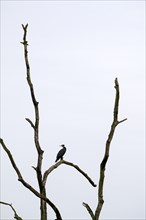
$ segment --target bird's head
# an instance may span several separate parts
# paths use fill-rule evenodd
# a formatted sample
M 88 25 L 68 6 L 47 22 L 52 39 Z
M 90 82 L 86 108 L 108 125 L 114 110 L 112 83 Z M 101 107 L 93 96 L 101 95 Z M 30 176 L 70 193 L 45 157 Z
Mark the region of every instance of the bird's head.
M 59 145 L 64 148 L 66 146 L 63 144 Z

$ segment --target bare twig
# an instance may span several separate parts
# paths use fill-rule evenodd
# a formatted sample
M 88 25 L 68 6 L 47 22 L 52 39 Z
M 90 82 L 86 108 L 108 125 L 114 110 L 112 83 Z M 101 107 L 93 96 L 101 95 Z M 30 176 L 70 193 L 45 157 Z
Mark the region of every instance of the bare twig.
M 109 157 L 109 154 L 110 146 L 115 130 L 116 126 L 120 123 L 128 119 L 124 119 L 120 121 L 118 121 L 118 116 L 119 100 L 120 96 L 118 80 L 116 77 L 115 82 L 115 87 L 116 91 L 115 102 L 113 116 L 113 122 L 111 126 L 111 129 L 109 133 L 108 138 L 106 142 L 105 153 L 102 161 L 100 165 L 100 175 L 98 189 L 98 204 L 95 213 L 95 220 L 98 220 L 99 218 L 100 213 L 104 202 L 103 197 L 103 189 L 105 174 L 105 169 L 107 161 Z
M 5 202 L 0 201 L 0 205 L 1 204 L 5 205 L 10 206 L 14 213 L 14 218 L 17 220 L 23 220 L 17 213 L 13 206 L 11 206 L 13 205 Z
M 124 119 L 119 121 L 118 120 L 118 124 L 119 124 L 127 120 L 127 118 Z
M 83 206 L 86 208 L 92 219 L 92 220 L 96 219 L 95 218 L 94 214 L 92 210 L 88 204 L 83 202 Z
M 84 171 L 80 169 L 80 167 L 70 162 L 64 160 L 60 160 L 60 161 L 53 165 L 48 169 L 46 170 L 43 176 L 43 182 L 45 186 L 47 179 L 47 178 L 50 173 L 55 169 L 62 164 L 65 164 L 73 167 L 79 172 L 89 181 L 91 185 L 95 187 L 97 186 L 89 176 Z
M 32 128 L 35 129 L 35 127 L 33 123 L 29 118 L 25 118 L 26 120 L 27 121 L 28 121 Z
M 14 169 L 18 177 L 18 180 L 27 188 L 34 194 L 39 198 L 42 199 L 48 203 L 54 211 L 58 220 L 62 220 L 61 214 L 60 213 L 56 206 L 47 198 L 36 190 L 29 184 L 24 180 L 22 176 L 20 171 L 17 166 L 10 151 L 6 146 L 3 140 L 3 139 L 0 138 L 0 143 L 7 154 Z

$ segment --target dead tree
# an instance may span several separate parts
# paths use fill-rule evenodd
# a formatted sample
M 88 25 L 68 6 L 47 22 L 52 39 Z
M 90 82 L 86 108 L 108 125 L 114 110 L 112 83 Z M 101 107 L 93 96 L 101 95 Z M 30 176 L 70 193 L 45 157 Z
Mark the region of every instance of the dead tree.
M 35 146 L 37 153 L 37 162 L 36 167 L 33 167 L 36 172 L 39 189 L 39 192 L 32 186 L 27 182 L 26 182 L 21 173 L 10 151 L 6 145 L 2 138 L 0 138 L 0 143 L 4 150 L 7 154 L 12 166 L 16 173 L 19 181 L 29 190 L 34 194 L 40 199 L 40 220 L 47 220 L 47 205 L 49 205 L 53 210 L 56 216 L 56 220 L 63 220 L 60 212 L 54 203 L 47 197 L 46 192 L 46 182 L 49 174 L 61 165 L 64 164 L 70 166 L 74 168 L 86 178 L 93 187 L 96 187 L 96 185 L 90 177 L 78 166 L 70 162 L 63 160 L 60 161 L 50 167 L 43 173 L 42 170 L 43 154 L 44 152 L 40 144 L 39 137 L 39 122 L 40 118 L 39 113 L 39 103 L 36 98 L 33 85 L 30 74 L 30 67 L 28 57 L 28 49 L 27 32 L 28 24 L 22 27 L 24 32 L 23 37 L 23 42 L 22 42 L 24 49 L 24 55 L 26 70 L 27 82 L 29 87 L 35 115 L 35 119 L 34 123 L 30 118 L 25 118 L 32 128 L 34 132 L 34 140 Z M 116 88 L 115 102 L 113 116 L 113 120 L 109 134 L 106 143 L 105 149 L 105 153 L 102 161 L 100 165 L 100 175 L 98 187 L 98 205 L 94 213 L 87 203 L 83 203 L 90 215 L 92 220 L 98 220 L 103 206 L 104 201 L 103 196 L 103 190 L 105 174 L 105 170 L 106 166 L 109 156 L 109 152 L 112 139 L 117 125 L 123 122 L 128 119 L 124 119 L 120 121 L 118 119 L 119 97 L 120 97 L 119 93 L 119 86 L 117 78 L 115 80 L 115 90 Z M 18 216 L 15 210 L 10 203 L 1 202 L 0 203 L 4 205 L 9 205 L 13 209 L 16 219 L 20 220 L 22 218 Z
M 2 138 L 0 138 L 0 143 L 4 150 L 7 154 L 12 166 L 16 173 L 19 181 L 29 190 L 34 194 L 40 199 L 40 219 L 43 220 L 47 220 L 47 204 L 52 208 L 56 216 L 56 220 L 62 220 L 62 218 L 61 214 L 59 210 L 53 202 L 47 197 L 46 192 L 46 183 L 48 175 L 58 167 L 62 164 L 64 164 L 70 166 L 74 168 L 88 180 L 90 184 L 94 187 L 96 187 L 96 185 L 90 177 L 78 166 L 70 162 L 62 160 L 53 165 L 49 168 L 43 174 L 42 169 L 43 156 L 44 152 L 40 143 L 39 138 L 39 124 L 40 120 L 39 109 L 39 103 L 36 98 L 35 92 L 34 91 L 34 87 L 31 78 L 30 72 L 30 68 L 28 56 L 28 49 L 27 32 L 28 24 L 26 25 L 22 25 L 23 30 L 24 34 L 23 35 L 23 39 L 22 43 L 24 48 L 24 55 L 26 70 L 26 77 L 30 92 L 31 98 L 33 104 L 35 117 L 34 123 L 31 119 L 27 118 L 26 117 L 26 121 L 29 123 L 33 130 L 34 134 L 34 142 L 37 153 L 37 160 L 36 167 L 32 167 L 34 168 L 36 172 L 39 189 L 39 191 L 38 191 L 32 186 L 27 182 L 25 180 L 22 175 L 20 170 L 17 165 L 12 154 L 9 149 L 6 145 Z

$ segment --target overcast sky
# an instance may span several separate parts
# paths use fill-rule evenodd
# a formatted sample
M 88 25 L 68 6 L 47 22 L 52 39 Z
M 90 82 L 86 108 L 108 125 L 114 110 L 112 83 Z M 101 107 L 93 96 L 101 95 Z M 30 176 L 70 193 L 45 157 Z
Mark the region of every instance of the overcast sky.
M 104 197 L 105 202 L 101 214 L 101 220 L 145 220 L 145 178 L 144 111 L 145 98 L 144 94 L 145 72 L 144 33 L 145 29 L 144 16 L 145 1 L 1 1 L 1 128 L 1 135 L 11 152 L 25 179 L 34 187 L 38 189 L 35 173 L 31 167 L 36 165 L 37 154 L 34 146 L 32 129 L 25 120 L 26 116 L 34 120 L 34 113 L 26 78 L 22 41 L 23 33 L 21 25 L 28 23 L 29 58 L 31 69 L 31 75 L 40 109 L 40 142 L 44 152 L 43 172 L 54 163 L 60 144 L 65 144 L 67 148 L 65 159 L 76 164 L 91 176 L 98 185 L 100 163 L 103 157 L 106 141 L 112 121 L 113 109 L 115 95 L 114 80 L 118 77 L 120 88 L 119 120 L 126 118 L 129 119 L 117 127 L 111 146 L 110 155 L 105 174 Z M 72 168 L 62 164 L 58 169 L 54 170 L 48 178 L 47 187 L 47 196 L 59 209 L 64 219 L 90 219 L 86 209 L 82 206 L 82 202 L 86 202 L 95 210 L 97 203 L 97 188 L 92 187 L 85 178 Z M 1 200 L 12 204 L 23 219 L 35 220 L 39 219 L 39 200 L 17 180 L 17 177 L 3 148 L 1 154 Z M 9 207 L 1 206 L 1 219 L 12 219 L 13 215 L 12 211 Z M 54 219 L 56 214 L 48 207 L 48 219 Z

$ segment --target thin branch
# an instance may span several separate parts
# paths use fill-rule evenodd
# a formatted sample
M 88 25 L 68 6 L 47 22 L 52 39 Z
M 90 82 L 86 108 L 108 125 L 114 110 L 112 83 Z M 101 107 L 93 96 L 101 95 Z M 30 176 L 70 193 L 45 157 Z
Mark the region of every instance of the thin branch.
M 10 206 L 14 213 L 14 218 L 17 220 L 23 220 L 17 213 L 13 206 L 11 206 L 13 205 L 5 202 L 0 201 L 0 205 L 1 204 L 5 205 Z
M 24 26 L 23 23 L 22 25 L 24 32 L 23 38 L 23 42 L 21 42 L 24 46 L 24 53 L 25 59 L 26 69 L 27 73 L 26 71 L 27 76 L 27 80 L 30 88 L 31 96 L 34 106 L 37 106 L 38 105 L 38 101 L 36 99 L 33 86 L 30 75 L 30 67 L 28 59 L 28 48 L 27 50 L 28 42 L 26 38 L 27 34 L 27 32 L 28 24 Z
M 95 187 L 97 186 L 93 181 L 87 174 L 88 173 L 86 173 L 81 169 L 80 168 L 80 167 L 70 162 L 64 160 L 60 160 L 60 161 L 53 165 L 48 169 L 46 170 L 43 176 L 43 182 L 45 186 L 47 179 L 47 178 L 50 173 L 55 169 L 62 164 L 65 164 L 73 167 L 79 172 L 89 181 L 91 185 Z
M 116 91 L 115 102 L 113 116 L 113 121 L 111 126 L 111 130 L 110 131 L 106 142 L 105 153 L 102 161 L 100 165 L 100 175 L 98 189 L 98 204 L 95 213 L 95 220 L 98 220 L 99 218 L 100 213 L 104 202 L 103 197 L 103 189 L 105 174 L 105 169 L 107 161 L 109 157 L 109 154 L 110 146 L 115 130 L 116 126 L 120 123 L 128 119 L 124 119 L 120 121 L 118 121 L 118 117 L 119 103 L 120 94 L 119 89 L 118 79 L 116 77 L 115 82 L 115 87 Z
M 88 204 L 83 202 L 83 206 L 86 208 L 92 219 L 92 220 L 96 219 L 95 218 L 94 214 L 92 210 Z
M 41 194 L 36 190 L 29 184 L 24 180 L 22 176 L 20 171 L 17 166 L 10 151 L 6 146 L 3 140 L 3 139 L 0 138 L 0 143 L 7 154 L 10 160 L 12 166 L 16 172 L 18 177 L 18 180 L 27 188 L 34 194 L 41 199 L 42 199 L 48 203 L 54 211 L 58 220 L 62 220 L 61 214 L 60 213 L 56 206 L 47 198 Z
M 29 118 L 25 118 L 26 120 L 27 121 L 28 121 L 32 128 L 35 129 L 35 127 L 33 123 Z
M 26 119 L 31 125 L 34 129 L 34 140 L 35 144 L 38 154 L 37 171 L 37 175 L 40 188 L 41 188 L 42 178 L 41 170 L 42 164 L 43 154 L 43 150 L 41 148 L 39 141 L 39 109 L 38 104 L 39 104 L 37 100 L 36 99 L 33 85 L 30 74 L 30 67 L 28 59 L 28 45 L 26 37 L 27 36 L 27 32 L 28 24 L 26 26 L 22 25 L 24 33 L 23 38 L 23 43 L 22 41 L 24 48 L 24 54 L 26 69 L 27 80 L 30 91 L 32 101 L 34 106 L 35 116 L 35 125 L 32 123 L 30 119 Z
M 3 140 L 3 139 L 0 138 L 0 142 L 3 148 L 7 154 L 13 167 L 17 174 L 18 178 L 18 180 L 22 179 L 22 176 L 15 162 L 11 153 L 7 147 L 6 146 Z
M 127 118 L 124 119 L 119 121 L 118 120 L 118 124 L 119 124 L 127 120 Z

